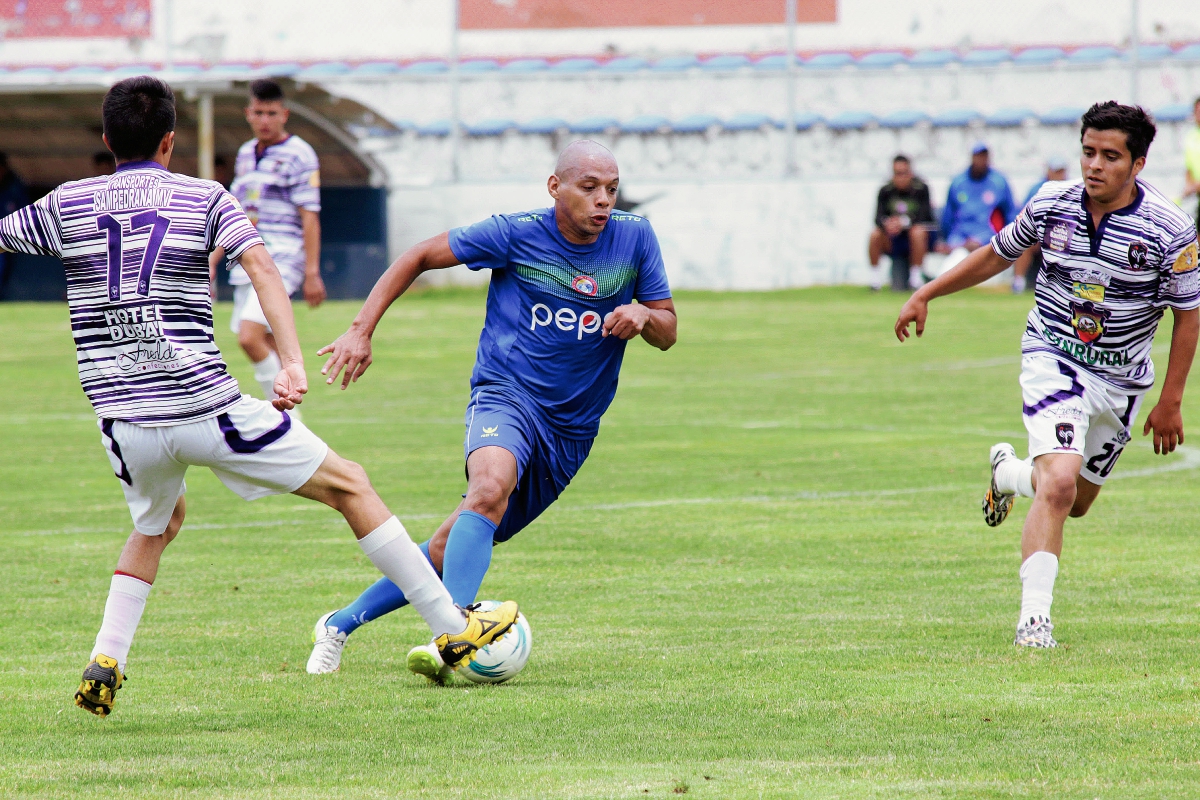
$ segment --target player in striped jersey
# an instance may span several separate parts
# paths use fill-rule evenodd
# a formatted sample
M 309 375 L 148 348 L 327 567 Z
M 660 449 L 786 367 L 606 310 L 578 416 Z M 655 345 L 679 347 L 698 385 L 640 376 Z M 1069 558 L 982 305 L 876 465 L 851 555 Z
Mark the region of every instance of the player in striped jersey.
M 209 467 L 226 486 L 247 500 L 288 492 L 327 503 L 345 516 L 366 554 L 383 573 L 400 584 L 439 638 L 440 656 L 450 665 L 460 664 L 516 621 L 516 603 L 507 603 L 498 615 L 461 612 L 408 534 L 375 493 L 362 467 L 341 458 L 289 414 L 307 390 L 303 361 L 286 292 L 275 264 L 236 200 L 217 184 L 168 172 L 175 127 L 174 95 L 164 81 L 138 76 L 115 84 L 103 102 L 104 141 L 118 160 L 115 174 L 64 184 L 34 204 L 0 220 L 0 250 L 61 257 L 66 270 L 68 301 L 81 383 L 98 416 L 103 444 L 126 497 L 135 525 L 119 559 L 94 650 L 76 697 L 76 704 L 102 717 L 110 713 L 124 677 L 126 659 L 165 546 L 177 535 L 184 520 L 184 475 L 189 465 Z M 240 394 L 213 340 L 211 299 L 208 290 L 208 255 L 217 246 L 245 269 L 273 326 L 284 365 L 273 380 L 274 400 L 271 404 Z
M 1066 518 L 1085 515 L 1129 440 L 1143 398 L 1156 379 L 1150 353 L 1157 326 L 1166 309 L 1172 309 L 1174 324 L 1167 370 L 1159 400 L 1145 421 L 1143 436 L 1153 431 L 1154 452 L 1166 455 L 1184 440 L 1181 401 L 1200 330 L 1200 292 L 1196 232 L 1188 216 L 1156 189 L 1138 178 L 1157 129 L 1143 109 L 1108 102 L 1094 105 L 1082 118 L 1082 182 L 1051 182 L 1042 187 L 1013 223 L 1005 227 L 988 248 L 977 250 L 956 267 L 915 293 L 901 311 L 894 330 L 902 342 L 912 322 L 921 336 L 930 300 L 979 284 L 1004 270 L 1030 246 L 1041 243 L 1045 266 L 1036 283 L 1036 305 L 1030 313 L 1022 343 L 1021 389 L 1030 460 L 1019 461 L 1012 446 L 1003 442 L 991 448 L 992 480 L 982 504 L 986 523 L 995 527 L 1005 519 L 1017 494 L 1034 498 L 1022 533 L 1022 600 L 1015 645 L 1054 648 L 1050 610 Z
M 306 302 L 314 309 L 324 301 L 326 292 L 320 273 L 320 183 L 318 158 L 310 144 L 285 129 L 289 116 L 281 86 L 271 79 L 252 81 L 246 117 L 256 137 L 240 146 L 235 165 L 235 177 L 230 189 L 256 228 L 279 270 L 289 296 L 302 288 Z M 262 310 L 256 291 L 244 270 L 235 263 L 230 270 L 230 283 L 234 288 L 234 310 L 230 326 L 254 367 L 254 375 L 269 401 L 273 396 L 272 384 L 281 362 L 272 337 L 272 329 Z M 210 260 L 213 277 L 222 255 L 219 247 Z

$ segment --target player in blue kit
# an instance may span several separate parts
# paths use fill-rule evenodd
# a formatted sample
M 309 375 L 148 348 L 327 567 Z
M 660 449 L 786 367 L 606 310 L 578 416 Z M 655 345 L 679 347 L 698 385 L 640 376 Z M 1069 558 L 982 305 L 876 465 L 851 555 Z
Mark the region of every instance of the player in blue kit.
M 469 227 L 457 228 L 414 246 L 395 261 L 378 282 L 348 331 L 318 353 L 331 355 L 322 372 L 332 384 L 341 373 L 343 390 L 371 365 L 371 336 L 386 310 L 422 272 L 466 263 L 471 270 L 491 269 L 486 318 L 479 343 L 466 416 L 465 454 L 468 489 L 463 501 L 422 547 L 458 605 L 472 604 L 488 568 L 493 544 L 506 541 L 533 521 L 561 494 L 587 458 L 602 416 L 614 397 L 626 341 L 638 336 L 664 351 L 675 343 L 677 322 L 658 242 L 647 219 L 614 210 L 620 174 L 611 152 L 593 141 L 577 141 L 563 151 L 547 186 L 555 206 L 524 213 L 499 215 Z M 319 618 L 307 672 L 326 673 L 338 669 L 347 636 L 363 624 L 404 606 L 406 599 L 394 583 L 379 580 L 347 607 Z M 441 683 L 449 676 L 432 648 L 416 647 L 408 657 L 409 669 Z

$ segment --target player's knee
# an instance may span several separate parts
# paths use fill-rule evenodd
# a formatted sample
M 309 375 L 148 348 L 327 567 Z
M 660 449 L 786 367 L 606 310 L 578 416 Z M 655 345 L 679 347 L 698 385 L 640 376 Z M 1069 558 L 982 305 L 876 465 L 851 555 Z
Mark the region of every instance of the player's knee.
M 186 508 L 185 499 L 181 496 L 177 501 L 166 529 L 162 535 L 164 546 L 172 541 L 176 537 L 180 530 L 185 518 Z
M 509 491 L 500 480 L 485 477 L 472 481 L 464 505 L 464 509 L 492 518 L 502 515 L 507 506 Z
M 1075 504 L 1077 493 L 1075 476 L 1064 472 L 1048 471 L 1044 474 L 1038 474 L 1037 496 L 1055 508 L 1073 510 Z

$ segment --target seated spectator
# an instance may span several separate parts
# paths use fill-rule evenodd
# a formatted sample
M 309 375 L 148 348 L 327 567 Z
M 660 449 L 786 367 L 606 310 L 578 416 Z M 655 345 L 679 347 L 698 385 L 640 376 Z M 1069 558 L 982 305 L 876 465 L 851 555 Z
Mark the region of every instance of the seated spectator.
M 1028 289 L 1033 289 L 1042 264 L 1040 245 L 1035 244 L 1024 252 L 1020 258 L 1013 264 L 1014 275 L 1012 285 L 1012 293 L 1020 294 Z M 1067 179 L 1067 160 L 1057 157 L 1052 157 L 1046 161 L 1046 170 L 1044 176 L 1033 184 L 1026 195 L 1022 208 L 1028 204 L 1045 183 L 1052 181 L 1062 181 Z
M 921 285 L 923 260 L 928 249 L 929 229 L 934 223 L 928 188 L 924 182 L 913 174 L 910 161 L 905 155 L 898 155 L 893 159 L 893 179 L 879 190 L 874 227 L 869 238 L 870 286 L 874 292 L 882 287 L 882 275 L 879 265 L 882 255 L 887 254 L 895 257 L 908 255 L 910 268 L 909 285 L 915 289 Z
M 947 269 L 970 252 L 989 242 L 1003 226 L 1014 219 L 1017 211 L 1007 179 L 1000 173 L 990 167 L 988 146 L 981 141 L 973 146 L 970 167 L 951 181 L 941 222 L 943 241 L 938 248 L 939 252 L 953 254 L 947 261 Z

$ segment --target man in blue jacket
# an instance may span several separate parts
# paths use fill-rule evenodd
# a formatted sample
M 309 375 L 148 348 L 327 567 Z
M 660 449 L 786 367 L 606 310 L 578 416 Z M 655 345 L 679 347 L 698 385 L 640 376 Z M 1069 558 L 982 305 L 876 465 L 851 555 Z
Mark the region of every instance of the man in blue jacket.
M 938 249 L 947 253 L 959 247 L 970 252 L 989 242 L 997 232 L 1016 217 L 1017 209 L 1007 179 L 999 172 L 990 167 L 988 145 L 978 141 L 972 148 L 971 165 L 965 172 L 955 177 L 950 185 L 941 221 L 942 244 Z

